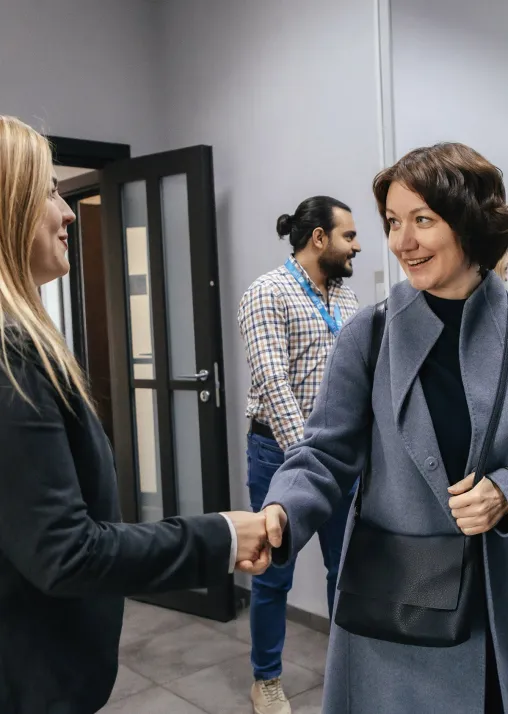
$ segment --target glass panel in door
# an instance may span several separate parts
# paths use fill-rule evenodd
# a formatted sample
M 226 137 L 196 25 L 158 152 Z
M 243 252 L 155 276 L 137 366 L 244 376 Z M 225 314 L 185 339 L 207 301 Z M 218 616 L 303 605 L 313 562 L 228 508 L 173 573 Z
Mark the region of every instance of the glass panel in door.
M 149 264 L 148 231 L 146 203 L 146 185 L 144 180 L 125 184 L 123 191 L 123 216 L 127 265 L 127 284 L 129 299 L 131 349 L 133 373 L 134 379 L 153 379 L 155 375 L 153 355 L 153 346 Z
M 156 521 L 164 518 L 161 484 L 159 452 L 159 437 L 157 411 L 157 395 L 155 390 L 137 388 L 135 392 L 135 411 L 136 421 L 135 430 L 136 448 L 138 460 L 140 507 L 140 521 L 145 522 Z
M 167 314 L 171 380 L 175 382 L 190 381 L 195 383 L 197 371 L 194 325 L 194 300 L 193 295 L 189 227 L 187 179 L 186 173 L 164 177 L 161 182 L 161 198 Z M 183 516 L 203 514 L 202 475 L 201 452 L 197 447 L 200 443 L 200 435 L 198 395 L 196 391 L 180 390 L 175 384 L 172 399 L 176 492 L 178 513 Z
M 126 258 L 130 351 L 134 392 L 133 408 L 134 414 L 134 446 L 137 462 L 138 488 L 138 510 L 140 521 L 156 521 L 164 517 L 164 508 L 161 484 L 159 449 L 159 435 L 157 411 L 157 396 L 153 347 L 152 305 L 150 285 L 150 254 L 148 242 L 148 224 L 146 198 L 146 181 L 137 181 L 124 184 L 122 194 L 124 243 Z M 144 388 L 138 386 L 138 381 L 148 382 Z

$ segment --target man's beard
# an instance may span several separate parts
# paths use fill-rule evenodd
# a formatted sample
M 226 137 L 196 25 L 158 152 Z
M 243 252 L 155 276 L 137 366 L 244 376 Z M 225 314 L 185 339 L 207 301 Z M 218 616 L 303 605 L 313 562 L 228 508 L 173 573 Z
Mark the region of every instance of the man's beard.
M 335 251 L 328 251 L 319 257 L 319 266 L 323 273 L 329 280 L 347 278 L 353 276 L 353 267 L 348 261 L 355 257 L 355 252 L 353 252 L 349 255 L 339 257 Z

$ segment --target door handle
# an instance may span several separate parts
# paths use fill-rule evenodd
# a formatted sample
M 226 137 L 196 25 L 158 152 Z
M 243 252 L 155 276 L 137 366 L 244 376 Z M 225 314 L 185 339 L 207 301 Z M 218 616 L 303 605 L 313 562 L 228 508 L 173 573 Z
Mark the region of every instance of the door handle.
M 215 362 L 214 365 L 215 388 L 216 402 L 216 408 L 220 408 L 221 404 L 220 393 L 221 383 L 220 385 L 219 367 L 217 362 Z
M 205 382 L 209 377 L 209 371 L 204 369 L 196 374 L 190 375 L 185 375 L 177 377 L 177 380 L 193 380 Z

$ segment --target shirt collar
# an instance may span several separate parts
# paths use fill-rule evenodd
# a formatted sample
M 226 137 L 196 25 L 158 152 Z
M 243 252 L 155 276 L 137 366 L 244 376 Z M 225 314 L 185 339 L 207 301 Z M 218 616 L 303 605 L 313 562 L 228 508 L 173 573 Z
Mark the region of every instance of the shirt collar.
M 322 296 L 324 295 L 305 270 L 299 263 L 296 258 L 294 254 L 291 254 L 289 258 L 291 262 L 297 269 L 309 282 L 312 288 L 317 295 Z M 341 278 L 329 280 L 328 286 L 329 298 L 332 292 L 336 290 L 340 290 L 343 282 Z

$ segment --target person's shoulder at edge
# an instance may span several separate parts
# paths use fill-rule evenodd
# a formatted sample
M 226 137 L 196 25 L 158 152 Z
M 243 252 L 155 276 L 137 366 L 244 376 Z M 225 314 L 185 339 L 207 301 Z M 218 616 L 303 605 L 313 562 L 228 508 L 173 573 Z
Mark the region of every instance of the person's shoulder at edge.
M 253 299 L 262 295 L 272 295 L 278 299 L 284 298 L 284 287 L 283 283 L 285 270 L 284 265 L 258 277 L 244 293 L 240 305 L 240 311 Z
M 247 290 L 246 293 L 262 288 L 270 289 L 271 288 L 278 288 L 282 280 L 286 277 L 287 273 L 286 268 L 282 265 L 258 277 L 250 286 Z
M 9 369 L 28 401 L 19 394 L 11 380 L 1 349 L 0 350 L 0 388 L 2 388 L 1 399 L 9 398 L 12 407 L 15 403 L 18 407 L 22 405 L 30 410 L 35 406 L 40 407 L 40 397 L 44 396 L 45 401 L 54 399 L 59 402 L 60 398 L 43 363 L 42 359 L 30 337 L 22 331 L 9 324 L 6 330 L 6 347 Z M 61 387 L 67 399 L 74 404 L 76 394 L 66 384 L 62 376 L 60 380 Z M 54 365 L 56 375 L 60 374 L 58 367 Z M 15 396 L 15 402 L 11 401 Z
M 6 355 L 9 363 L 9 367 L 16 373 L 25 368 L 30 366 L 34 367 L 36 363 L 40 362 L 40 358 L 33 342 L 27 334 L 13 325 L 7 324 L 5 331 L 5 343 Z M 7 371 L 3 351 L 0 347 L 0 374 L 7 376 Z

